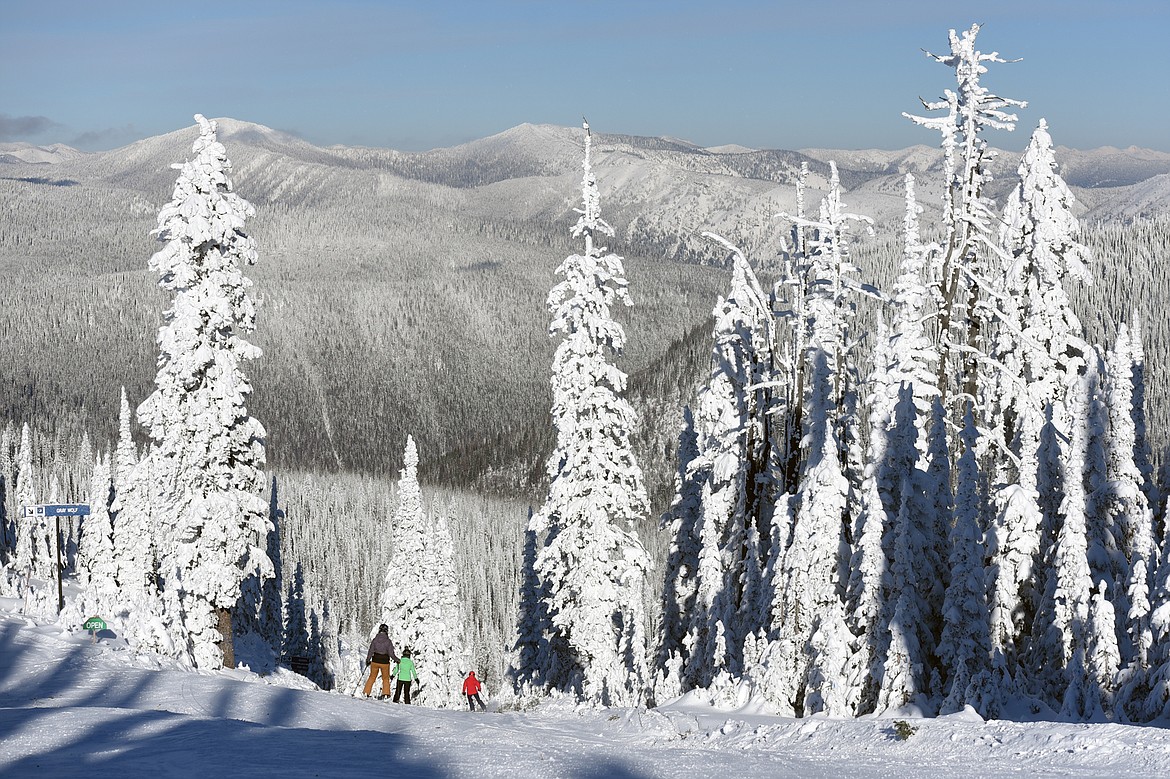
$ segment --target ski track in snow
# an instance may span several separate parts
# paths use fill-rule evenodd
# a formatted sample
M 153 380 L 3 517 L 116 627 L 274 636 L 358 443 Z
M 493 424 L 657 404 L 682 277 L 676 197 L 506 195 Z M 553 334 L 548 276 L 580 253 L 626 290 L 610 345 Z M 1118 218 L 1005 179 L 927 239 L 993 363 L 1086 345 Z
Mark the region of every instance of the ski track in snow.
M 187 777 L 208 775 L 306 777 L 510 777 L 564 777 L 568 779 L 698 777 L 1149 777 L 1170 776 L 1170 729 L 1104 724 L 984 722 L 963 716 L 912 721 L 919 731 L 903 742 L 894 738 L 891 719 L 833 720 L 816 718 L 799 720 L 678 703 L 656 710 L 579 708 L 555 701 L 529 712 L 477 712 L 423 709 L 304 689 L 304 680 L 287 672 L 266 679 L 242 670 L 211 673 L 180 670 L 172 661 L 134 653 L 119 641 L 98 641 L 0 610 L 0 777 L 59 777 L 89 775 Z

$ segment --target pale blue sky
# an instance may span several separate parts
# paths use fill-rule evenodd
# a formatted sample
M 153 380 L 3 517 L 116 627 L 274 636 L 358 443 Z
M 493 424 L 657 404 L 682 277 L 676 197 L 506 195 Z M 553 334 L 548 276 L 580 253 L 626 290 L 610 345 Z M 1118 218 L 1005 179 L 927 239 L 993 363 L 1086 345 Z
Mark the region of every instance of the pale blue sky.
M 1030 101 L 1016 133 L 994 135 L 993 144 L 1020 149 L 1040 117 L 1047 118 L 1056 143 L 1081 148 L 1137 145 L 1170 152 L 1170 6 L 1166 0 L 821 0 L 817 2 L 536 0 L 398 2 L 370 0 L 207 0 L 196 3 L 72 0 L 0 0 L 0 141 L 64 142 L 88 150 L 109 148 L 191 125 L 194 112 L 252 121 L 294 133 L 320 145 L 349 144 L 415 150 L 454 145 L 526 122 L 576 125 L 584 113 L 598 132 L 675 136 L 704 145 L 735 144 L 764 148 L 899 148 L 938 139 L 900 116 L 951 86 L 951 71 L 927 59 L 921 50 L 946 51 L 948 30 L 981 23 L 980 48 L 1023 61 L 994 67 L 983 83 L 1001 95 Z

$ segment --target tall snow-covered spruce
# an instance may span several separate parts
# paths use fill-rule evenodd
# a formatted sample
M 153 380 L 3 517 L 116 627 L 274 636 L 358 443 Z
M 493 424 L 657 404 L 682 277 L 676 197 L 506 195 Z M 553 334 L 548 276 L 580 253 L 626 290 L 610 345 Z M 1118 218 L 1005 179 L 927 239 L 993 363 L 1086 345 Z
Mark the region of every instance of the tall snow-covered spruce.
M 418 453 L 413 437 L 408 436 L 398 488 L 398 503 L 392 521 L 393 548 L 384 579 L 381 620 L 390 627 L 390 634 L 399 652 L 410 650 L 417 668 L 421 690 L 419 701 L 427 706 L 448 707 L 458 704 L 462 674 L 471 667 L 466 638 L 465 616 L 458 599 L 450 530 L 443 515 L 427 517 L 418 480 Z
M 600 196 L 591 165 L 591 135 L 586 122 L 581 215 L 571 233 L 584 241 L 584 253 L 569 256 L 556 271 L 564 279 L 552 288 L 547 302 L 552 318 L 549 334 L 563 338 L 554 353 L 552 376 L 552 415 L 557 434 L 556 446 L 547 464 L 551 481 L 547 501 L 531 520 L 529 529 L 544 540 L 532 563 L 550 615 L 552 636 L 536 645 L 560 656 L 540 658 L 528 652 L 519 655 L 543 669 L 557 669 L 544 677 L 548 687 L 575 694 L 585 700 L 606 705 L 636 705 L 644 701 L 649 684 L 642 596 L 650 560 L 633 527 L 648 511 L 648 501 L 629 438 L 636 419 L 630 404 L 622 398 L 627 376 L 607 361 L 607 353 L 620 354 L 626 340 L 623 328 L 610 315 L 615 302 L 631 305 L 622 259 L 594 243 L 596 238 L 614 231 L 599 215 Z M 532 678 L 524 669 L 514 669 L 516 678 Z
M 700 393 L 696 419 L 697 451 L 688 466 L 688 478 L 697 480 L 697 504 L 690 507 L 681 492 L 676 510 L 676 533 L 688 533 L 692 537 L 675 537 L 677 549 L 697 541 L 693 573 L 695 594 L 684 650 L 689 650 L 684 668 L 687 687 L 706 687 L 723 671 L 736 678 L 744 672 L 741 654 L 745 637 L 764 627 L 770 604 L 762 601 L 761 559 L 748 551 L 758 548 L 759 533 L 768 531 L 759 519 L 775 498 L 770 494 L 768 425 L 773 339 L 773 317 L 768 300 L 743 252 L 714 235 L 710 235 L 732 252 L 732 279 L 728 297 L 719 299 L 713 312 L 714 326 L 710 379 Z M 692 518 L 680 516 L 687 509 L 696 513 Z
M 85 519 L 82 529 L 78 559 L 78 569 L 85 587 L 83 598 L 84 612 L 106 615 L 110 615 L 116 612 L 117 592 L 116 578 L 117 564 L 113 542 L 113 531 L 109 510 L 112 494 L 112 487 L 109 454 L 103 458 L 100 453 L 94 461 L 89 492 L 90 515 Z
M 244 231 L 245 221 L 255 210 L 231 188 L 229 159 L 216 137 L 216 123 L 196 114 L 200 132 L 193 146 L 194 159 L 172 166 L 179 171 L 172 200 L 159 213 L 156 234 L 165 246 L 150 259 L 150 267 L 160 275 L 159 286 L 174 296 L 158 333 L 159 356 L 155 391 L 138 407 L 138 417 L 151 436 L 153 447 L 138 468 L 147 467 L 155 520 L 152 524 L 160 579 L 169 598 L 177 595 L 182 619 L 169 615 L 177 650 L 201 669 L 233 665 L 231 610 L 238 600 L 242 580 L 249 575 L 272 576 L 272 564 L 263 547 L 270 525 L 264 492 L 265 428 L 247 412 L 246 402 L 252 388 L 240 365 L 261 355 L 260 349 L 240 336 L 255 328 L 255 309 L 241 265 L 254 263 L 257 257 L 253 241 Z M 130 488 L 147 489 L 146 481 L 131 479 Z
M 846 622 L 846 579 L 851 556 L 847 532 L 855 523 L 851 512 L 855 495 L 851 476 L 855 476 L 852 440 L 856 432 L 857 378 L 850 355 L 850 324 L 855 312 L 853 297 L 860 289 L 850 257 L 848 235 L 851 223 L 860 223 L 868 230 L 873 220 L 844 211 L 837 167 L 830 161 L 830 185 L 816 221 L 793 219 L 813 231 L 803 266 L 803 316 L 808 340 L 805 346 L 800 450 L 804 458 L 796 491 L 790 543 L 783 552 L 777 550 L 772 575 L 774 597 L 771 614 L 772 638 L 754 675 L 763 694 L 787 714 L 843 716 L 856 713 L 861 697 L 862 676 L 855 665 L 863 659 L 854 651 L 854 637 Z
M 25 423 L 22 427 L 20 442 L 17 452 L 16 510 L 18 514 L 16 522 L 17 531 L 15 557 L 19 571 L 30 571 L 33 576 L 46 580 L 53 578 L 50 555 L 51 550 L 47 543 L 48 531 L 44 517 L 26 518 L 23 514 L 25 509 L 37 505 L 33 475 L 33 457 L 29 425 Z

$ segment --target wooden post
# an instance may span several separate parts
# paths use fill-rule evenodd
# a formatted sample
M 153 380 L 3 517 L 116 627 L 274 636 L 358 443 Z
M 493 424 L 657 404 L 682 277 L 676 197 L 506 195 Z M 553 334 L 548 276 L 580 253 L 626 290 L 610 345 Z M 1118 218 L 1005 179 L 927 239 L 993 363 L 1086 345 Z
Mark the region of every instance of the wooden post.
M 63 609 L 64 604 L 63 595 L 61 545 L 61 532 L 60 517 L 58 514 L 55 518 L 56 571 L 58 598 L 58 615 Z

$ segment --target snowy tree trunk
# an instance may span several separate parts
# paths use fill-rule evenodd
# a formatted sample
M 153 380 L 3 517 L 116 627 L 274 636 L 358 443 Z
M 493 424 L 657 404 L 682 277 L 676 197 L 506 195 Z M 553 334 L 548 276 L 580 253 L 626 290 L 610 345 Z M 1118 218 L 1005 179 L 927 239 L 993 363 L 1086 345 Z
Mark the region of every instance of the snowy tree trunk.
M 223 659 L 222 663 L 223 667 L 231 669 L 236 667 L 234 651 L 232 610 L 220 607 L 217 611 L 218 621 L 218 628 L 221 638 L 218 644 Z

